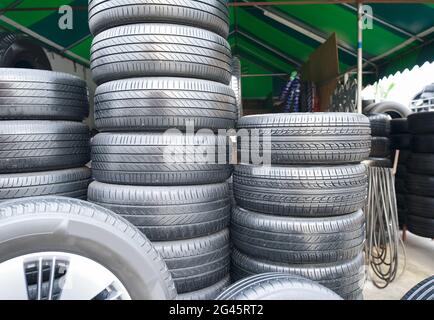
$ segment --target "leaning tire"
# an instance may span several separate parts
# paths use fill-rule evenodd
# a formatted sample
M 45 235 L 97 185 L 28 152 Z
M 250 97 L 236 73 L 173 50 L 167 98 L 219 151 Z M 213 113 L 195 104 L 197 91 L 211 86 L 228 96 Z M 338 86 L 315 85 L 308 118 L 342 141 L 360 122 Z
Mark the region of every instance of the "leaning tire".
M 192 27 L 167 24 L 134 24 L 125 26 L 116 27 L 102 32 L 95 37 L 91 49 L 91 67 L 94 79 L 97 84 L 119 79 L 150 76 L 166 76 L 196 78 L 220 82 L 228 85 L 231 77 L 231 53 L 229 44 L 225 39 L 209 31 Z
M 292 275 L 275 273 L 267 273 L 265 274 L 255 275 L 242 280 L 234 284 L 225 290 L 216 300 L 247 300 L 251 301 L 264 300 L 340 300 L 343 299 L 337 295 L 332 291 L 310 280 Z
M 393 119 L 400 118 L 407 118 L 412 112 L 410 108 L 399 103 L 394 102 L 390 101 L 383 101 L 385 102 L 381 102 L 368 106 L 364 111 L 365 114 L 380 113 L 384 113 L 390 115 Z
M 206 288 L 224 279 L 229 273 L 230 261 L 229 238 L 229 230 L 226 229 L 215 234 L 203 237 L 185 240 L 161 242 L 154 242 L 153 245 L 163 258 L 172 274 L 178 293 L 192 292 Z
M 235 247 L 242 252 L 256 258 L 291 264 L 303 264 L 326 263 L 354 259 L 363 249 L 365 234 L 365 221 L 364 214 L 361 210 L 351 214 L 339 217 L 323 218 L 293 218 L 264 215 L 236 207 L 233 211 L 231 225 L 231 238 Z
M 434 276 L 431 276 L 418 284 L 407 293 L 406 293 L 402 299 L 403 300 L 434 300 Z
M 142 235 L 130 224 L 110 211 L 99 206 L 75 199 L 51 197 L 43 197 L 8 201 L 0 204 L 0 263 L 16 257 L 28 254 L 42 252 L 65 252 L 75 254 L 89 258 L 101 264 L 111 271 L 121 282 L 127 290 L 132 299 L 173 299 L 176 293 L 173 282 L 166 266 L 148 240 Z M 11 292 L 11 299 L 15 298 Z M 91 299 L 94 297 L 83 297 Z
M 91 172 L 87 167 L 52 171 L 45 171 L 32 173 L 10 174 L 4 174 L 0 175 L 0 202 L 3 201 L 27 197 L 48 196 L 62 196 L 87 200 L 87 189 L 90 182 Z
M 80 121 L 88 116 L 89 107 L 86 83 L 77 77 L 67 74 L 49 71 L 18 69 L 0 68 L 0 78 L 2 79 L 0 85 L 1 94 L 0 99 L 0 119 L 13 120 L 20 120 L 24 119 L 35 120 L 63 120 Z
M 231 176 L 232 168 L 230 164 L 218 164 L 217 152 L 218 146 L 227 145 L 226 137 L 202 134 L 197 134 L 193 136 L 181 134 L 139 133 L 103 133 L 95 136 L 92 142 L 92 168 L 93 176 L 97 181 L 114 184 L 139 185 L 158 185 L 162 186 L 173 185 L 193 185 L 225 182 Z M 208 152 L 211 158 L 201 156 Z
M 367 195 L 367 167 L 361 163 L 356 165 L 309 167 L 296 166 L 290 167 L 277 166 L 273 167 L 263 167 L 247 165 L 239 165 L 235 167 L 234 176 L 234 188 L 235 198 L 238 205 L 246 209 L 273 215 L 309 217 L 334 216 L 355 212 L 364 206 Z
M 415 113 L 408 117 L 408 124 L 409 130 L 412 134 L 416 135 L 421 134 L 434 134 L 434 129 L 432 124 L 434 123 L 434 112 L 423 112 L 421 113 Z
M 271 164 L 313 164 L 358 163 L 368 158 L 371 145 L 371 131 L 369 121 L 365 116 L 357 114 L 337 113 L 319 113 L 317 114 L 278 114 L 247 116 L 240 119 L 237 126 L 241 130 L 245 129 L 251 135 L 259 134 L 259 141 L 256 145 L 244 144 L 242 136 L 239 149 L 242 154 L 241 162 L 248 163 L 243 158 L 243 154 L 253 153 L 258 154 L 262 153 L 263 145 L 271 149 Z M 271 144 L 263 142 L 264 135 L 271 135 Z
M 364 283 L 364 261 L 363 254 L 358 255 L 356 258 L 349 261 L 322 265 L 297 265 L 281 264 L 253 258 L 242 253 L 235 249 L 232 254 L 232 267 L 231 272 L 233 280 L 236 281 L 253 275 L 272 272 L 283 273 L 306 278 L 319 283 L 333 291 L 346 300 L 353 300 L 360 299 L 362 295 L 362 291 Z
M 236 116 L 236 102 L 234 93 L 230 87 L 216 82 L 194 79 L 160 77 L 156 78 L 143 78 L 129 79 L 109 82 L 97 87 L 95 95 L 95 125 L 101 131 L 157 131 L 175 128 L 185 130 L 188 123 L 192 123 L 195 130 L 205 128 L 214 130 L 221 129 L 229 129 L 234 127 Z
M 50 63 L 46 54 L 42 47 L 37 44 L 28 37 L 18 33 L 0 33 L 0 68 L 20 68 L 44 70 L 52 70 Z
M 179 300 L 191 300 L 195 301 L 206 300 L 213 300 L 227 288 L 231 283 L 230 276 L 227 276 L 222 280 L 211 286 L 200 290 L 181 294 L 178 295 L 176 299 Z
M 49 170 L 69 168 L 77 167 L 85 165 L 89 160 L 89 129 L 85 124 L 73 122 L 55 121 L 3 121 L 0 127 L 0 173 L 14 173 Z
M 89 26 L 93 36 L 107 29 L 119 26 L 137 23 L 164 22 L 185 25 L 195 26 L 215 32 L 225 38 L 227 38 L 229 31 L 229 11 L 225 1 L 215 0 L 208 0 L 205 2 L 194 0 L 173 1 L 169 0 L 120 0 L 108 2 L 104 0 L 91 0 L 89 3 Z
M 96 203 L 113 211 L 132 223 L 152 241 L 164 241 L 194 238 L 218 232 L 228 227 L 230 216 L 231 201 L 229 195 L 229 188 L 227 183 L 187 186 L 166 186 L 162 187 L 113 185 L 97 182 L 93 182 L 89 187 L 89 201 Z

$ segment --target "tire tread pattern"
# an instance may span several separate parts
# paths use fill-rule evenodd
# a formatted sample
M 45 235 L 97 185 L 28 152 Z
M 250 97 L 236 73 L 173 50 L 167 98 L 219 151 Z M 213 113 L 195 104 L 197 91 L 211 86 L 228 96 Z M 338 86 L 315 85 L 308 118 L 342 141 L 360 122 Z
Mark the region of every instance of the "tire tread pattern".
M 109 82 L 97 87 L 95 95 L 95 119 L 96 127 L 101 131 L 157 131 L 175 128 L 185 130 L 187 123 L 191 121 L 196 129 L 208 128 L 213 130 L 222 129 L 229 129 L 234 127 L 236 116 L 236 102 L 234 93 L 231 88 L 217 82 L 195 79 L 159 77 L 155 78 L 145 78 L 127 79 Z
M 168 76 L 194 78 L 216 81 L 228 85 L 231 77 L 231 51 L 229 43 L 223 38 L 216 34 L 206 30 L 192 27 L 177 25 L 151 23 L 153 24 L 135 24 L 116 27 L 102 32 L 94 38 L 91 48 L 91 68 L 95 82 L 99 84 L 114 80 L 147 76 Z
M 195 291 L 206 288 L 222 280 L 229 274 L 230 260 L 229 237 L 229 230 L 225 229 L 217 233 L 208 236 L 186 240 L 159 242 L 154 242 L 153 245 L 163 258 L 172 274 L 178 293 L 183 293 Z
M 89 129 L 85 124 L 76 122 L 58 121 L 33 121 L 24 120 L 20 121 L 3 121 L 0 130 L 0 173 L 13 173 L 39 171 L 71 168 L 85 165 L 90 160 Z
M 364 206 L 367 196 L 367 167 L 362 164 L 352 165 L 317 167 L 276 166 L 272 167 L 264 167 L 245 165 L 239 165 L 235 167 L 233 188 L 236 201 L 243 208 L 259 212 L 275 215 L 298 216 L 307 216 L 314 217 L 340 215 L 357 211 Z
M 344 113 L 337 113 L 307 114 L 302 113 L 298 114 L 276 114 L 242 117 L 237 124 L 238 129 L 245 129 L 251 134 L 259 134 L 261 152 L 263 135 L 271 135 L 271 163 L 276 164 L 305 164 L 358 163 L 368 158 L 371 146 L 371 130 L 368 118 L 364 115 Z M 250 151 L 258 153 L 257 147 L 249 146 Z M 245 152 L 247 147 L 241 144 L 239 150 Z
M 204 1 L 190 0 L 89 0 L 89 24 L 92 34 L 95 35 L 109 28 L 112 28 L 120 25 L 150 22 L 164 22 L 182 24 L 200 27 L 215 32 L 225 38 L 227 38 L 229 31 L 229 12 L 226 1 L 218 0 L 208 0 Z
M 233 244 L 239 250 L 256 258 L 285 263 L 298 264 L 327 263 L 353 259 L 362 252 L 365 238 L 365 219 L 362 211 L 340 217 L 322 218 L 291 218 L 266 215 L 253 212 L 238 207 L 233 210 L 231 226 L 231 236 Z
M 75 76 L 63 73 L 49 71 L 5 68 L 0 68 L 0 119 L 5 120 L 61 120 L 80 121 L 87 117 L 89 112 L 89 106 L 86 82 Z
M 362 253 L 352 260 L 333 264 L 303 265 L 291 265 L 272 262 L 256 259 L 241 253 L 235 248 L 232 254 L 232 267 L 231 272 L 232 276 L 235 281 L 257 274 L 273 272 L 289 274 L 306 278 L 319 283 L 333 291 L 346 300 L 355 300 L 361 298 L 365 275 L 364 266 L 364 259 Z
M 15 174 L 0 175 L 0 201 L 4 201 L 14 199 L 27 197 L 46 196 L 54 195 L 59 196 L 63 196 L 87 200 L 87 189 L 90 182 L 91 172 L 87 167 L 62 170 L 37 172 L 33 173 Z
M 118 214 L 133 224 L 147 236 L 151 241 L 165 241 L 195 238 L 218 232 L 228 227 L 230 216 L 231 201 L 229 197 L 229 188 L 227 183 L 191 186 L 168 186 L 162 187 L 113 185 L 97 182 L 93 182 L 89 187 L 89 201 L 107 208 Z

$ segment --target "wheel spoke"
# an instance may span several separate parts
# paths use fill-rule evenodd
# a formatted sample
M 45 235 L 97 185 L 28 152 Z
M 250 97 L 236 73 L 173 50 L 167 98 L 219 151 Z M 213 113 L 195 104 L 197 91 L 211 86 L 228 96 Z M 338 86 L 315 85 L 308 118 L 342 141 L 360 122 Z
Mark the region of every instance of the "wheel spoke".
M 43 261 L 41 256 L 38 261 L 38 270 L 37 287 L 37 300 L 41 300 L 42 294 L 42 277 Z
M 60 298 L 62 300 L 91 300 L 108 287 L 116 280 L 112 273 L 98 264 L 94 263 L 88 263 L 83 259 L 79 259 L 71 258 L 69 261 L 69 266 L 67 272 L 65 281 L 62 287 L 62 292 Z
M 116 291 L 115 293 L 111 294 L 108 300 L 117 300 L 121 299 L 124 295 L 125 293 L 121 291 Z
M 53 252 L 45 252 L 41 253 L 35 253 L 17 257 L 7 261 L 0 263 L 0 300 L 53 300 L 57 299 L 66 300 L 106 300 L 131 299 L 127 291 L 120 281 L 113 273 L 97 262 L 81 256 L 69 253 Z
M 49 281 L 49 289 L 48 300 L 53 300 L 53 293 L 55 277 L 56 259 L 57 258 L 53 258 L 51 264 L 50 276 Z

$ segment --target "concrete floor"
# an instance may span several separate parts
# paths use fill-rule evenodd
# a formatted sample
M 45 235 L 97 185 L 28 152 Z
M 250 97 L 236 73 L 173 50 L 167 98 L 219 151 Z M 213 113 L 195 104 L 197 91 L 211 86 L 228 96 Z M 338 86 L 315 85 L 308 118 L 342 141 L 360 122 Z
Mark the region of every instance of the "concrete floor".
M 434 241 L 426 238 L 422 238 L 407 232 L 407 239 L 405 244 L 407 255 L 407 263 L 405 271 L 403 274 L 385 289 L 379 289 L 374 286 L 371 281 L 367 281 L 365 286 L 364 295 L 365 300 L 398 300 L 413 287 L 421 281 L 433 275 L 434 275 Z

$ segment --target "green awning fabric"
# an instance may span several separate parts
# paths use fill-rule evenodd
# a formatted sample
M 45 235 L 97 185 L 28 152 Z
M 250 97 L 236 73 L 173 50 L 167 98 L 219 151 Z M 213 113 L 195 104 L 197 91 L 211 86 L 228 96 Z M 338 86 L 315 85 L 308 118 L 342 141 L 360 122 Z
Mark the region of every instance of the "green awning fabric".
M 357 16 L 355 5 L 347 4 L 311 4 L 313 5 L 243 6 L 234 6 L 230 7 L 231 19 L 231 31 L 229 39 L 234 54 L 241 58 L 243 75 L 287 74 L 298 68 L 321 43 L 321 39 L 326 39 L 335 31 L 340 43 L 339 54 L 341 73 L 356 66 L 357 34 Z M 373 61 L 366 66 L 366 70 L 372 72 L 372 76 L 366 77 L 366 81 L 372 81 L 382 77 L 427 61 L 434 62 L 434 3 L 396 4 L 379 4 L 370 4 L 373 10 L 374 18 L 373 30 L 364 30 L 364 62 Z M 85 65 L 89 65 L 89 52 L 92 39 L 87 24 L 87 0 L 0 0 L 0 27 L 9 30 L 25 32 L 68 57 Z M 275 89 L 276 77 L 269 77 L 251 77 L 243 79 L 244 96 L 252 98 L 266 97 Z M 61 30 L 58 26 L 59 15 L 58 8 L 62 5 L 69 5 L 74 8 L 74 25 L 72 30 Z M 247 0 L 232 0 L 228 2 L 247 3 Z M 262 2 L 274 2 L 270 0 Z

